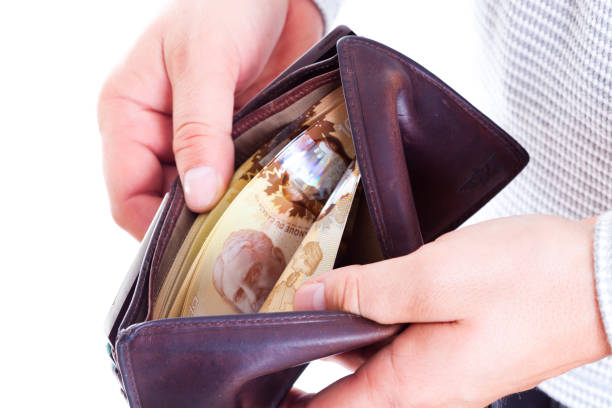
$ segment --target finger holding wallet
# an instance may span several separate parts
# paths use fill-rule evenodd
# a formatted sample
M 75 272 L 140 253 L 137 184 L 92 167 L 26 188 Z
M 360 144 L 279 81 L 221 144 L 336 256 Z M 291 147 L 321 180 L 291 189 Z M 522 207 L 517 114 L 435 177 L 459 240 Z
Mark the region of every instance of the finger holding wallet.
M 573 221 L 553 216 L 533 215 L 492 220 L 448 233 L 410 255 L 374 264 L 342 268 L 328 273 L 301 287 L 294 298 L 297 310 L 341 310 L 364 316 L 383 324 L 412 323 L 392 342 L 369 358 L 351 359 L 357 371 L 314 396 L 303 396 L 290 406 L 324 407 L 331 406 L 363 407 L 378 406 L 417 407 L 483 407 L 506 395 L 533 388 L 541 382 L 574 368 L 609 356 L 611 351 L 598 305 L 593 262 L 593 241 L 595 220 Z

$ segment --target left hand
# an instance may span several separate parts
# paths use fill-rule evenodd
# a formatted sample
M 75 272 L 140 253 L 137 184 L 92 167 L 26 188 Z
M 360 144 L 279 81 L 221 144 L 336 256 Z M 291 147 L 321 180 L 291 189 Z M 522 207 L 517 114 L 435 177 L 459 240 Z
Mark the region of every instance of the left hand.
M 295 296 L 295 307 L 302 310 L 325 309 L 341 310 L 361 315 L 383 324 L 413 323 L 388 345 L 371 356 L 352 354 L 351 359 L 359 367 L 355 373 L 346 377 L 314 396 L 306 396 L 290 402 L 289 406 L 326 407 L 363 407 L 384 406 L 407 407 L 482 407 L 508 394 L 532 388 L 544 380 L 561 374 L 571 369 L 603 358 L 611 353 L 597 305 L 593 272 L 592 243 L 594 220 L 572 221 L 558 217 L 537 215 L 504 218 L 470 226 L 448 233 L 410 255 L 369 265 L 342 268 L 320 276 L 302 287 Z

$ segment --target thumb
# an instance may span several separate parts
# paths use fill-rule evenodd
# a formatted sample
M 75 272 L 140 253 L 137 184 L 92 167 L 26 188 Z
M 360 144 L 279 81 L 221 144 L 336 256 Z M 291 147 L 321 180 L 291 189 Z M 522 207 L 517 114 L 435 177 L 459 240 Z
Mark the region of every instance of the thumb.
M 434 268 L 427 267 L 422 259 L 421 250 L 413 254 L 368 265 L 345 267 L 325 273 L 300 287 L 294 298 L 294 310 L 339 310 L 363 316 L 382 324 L 391 324 L 413 322 L 443 322 L 455 320 L 459 301 L 453 299 L 452 291 L 444 290 L 449 286 L 440 282 Z
M 200 55 L 194 47 L 179 58 L 170 58 L 167 64 L 173 92 L 173 149 L 177 168 L 183 184 L 186 202 L 189 208 L 196 212 L 203 212 L 211 209 L 223 193 L 232 174 L 234 161 L 234 147 L 231 136 L 232 118 L 237 74 L 230 68 L 233 64 L 221 62 L 229 59 L 220 52 L 217 58 L 210 52 L 206 55 Z

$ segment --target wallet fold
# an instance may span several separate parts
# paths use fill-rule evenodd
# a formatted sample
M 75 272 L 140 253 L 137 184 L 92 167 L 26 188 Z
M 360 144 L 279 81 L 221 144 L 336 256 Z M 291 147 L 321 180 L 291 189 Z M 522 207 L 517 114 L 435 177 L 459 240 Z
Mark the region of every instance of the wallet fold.
M 508 184 L 528 162 L 528 155 L 518 143 L 439 79 L 412 60 L 381 44 L 355 35 L 349 28 L 342 26 L 333 31 L 278 77 L 235 115 L 233 133 L 237 165 L 324 95 L 342 85 L 361 174 L 367 210 L 362 211 L 383 256 L 389 258 L 407 254 L 458 226 Z M 116 364 L 114 370 L 131 407 L 276 407 L 309 361 L 387 341 L 400 330 L 399 326 L 386 326 L 343 312 L 313 311 L 146 320 L 167 268 L 195 216 L 185 206 L 181 184 L 177 179 L 172 186 L 146 236 L 140 253 L 113 306 L 108 326 L 111 356 Z
M 354 36 L 341 39 L 338 44 L 341 78 L 367 202 L 385 257 L 395 257 L 407 254 L 440 235 L 457 227 L 504 187 L 526 165 L 528 158 L 527 152 L 505 132 L 435 76 L 410 59 L 387 47 L 368 39 Z

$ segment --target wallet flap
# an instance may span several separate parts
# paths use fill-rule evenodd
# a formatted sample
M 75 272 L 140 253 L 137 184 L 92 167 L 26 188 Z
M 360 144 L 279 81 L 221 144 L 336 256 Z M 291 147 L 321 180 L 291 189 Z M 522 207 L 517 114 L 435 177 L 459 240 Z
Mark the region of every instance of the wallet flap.
M 152 238 L 160 229 L 160 220 L 162 220 L 167 212 L 169 203 L 169 194 L 166 194 L 163 199 L 140 245 L 137 255 L 129 269 L 113 302 L 105 320 L 105 331 L 111 344 L 114 344 L 119 326 L 125 315 L 132 298 L 138 279 L 141 274 L 141 267 L 147 253 L 152 253 L 155 246 L 152 242 Z
M 123 330 L 118 339 L 117 355 L 124 378 L 125 391 L 132 407 L 222 406 L 227 407 L 275 407 L 289 390 L 306 363 L 312 360 L 362 347 L 387 338 L 399 330 L 400 326 L 382 326 L 357 316 L 339 312 L 322 311 L 199 317 L 151 321 Z
M 133 291 L 129 299 L 130 301 L 124 315 L 118 323 L 118 330 L 120 331 L 135 323 L 143 321 L 148 313 L 149 287 L 149 279 L 151 275 L 151 268 L 155 269 L 159 267 L 159 261 L 171 235 L 181 210 L 184 206 L 184 198 L 182 189 L 177 178 L 172 185 L 162 208 L 159 218 L 153 224 L 150 239 L 142 258 L 140 259 L 138 277 L 134 285 Z
M 505 132 L 435 76 L 413 61 L 383 45 L 361 37 L 351 36 L 340 40 L 337 44 L 341 77 L 368 206 L 385 256 L 392 257 L 404 255 L 458 226 L 495 195 L 519 173 L 529 160 L 525 150 Z

